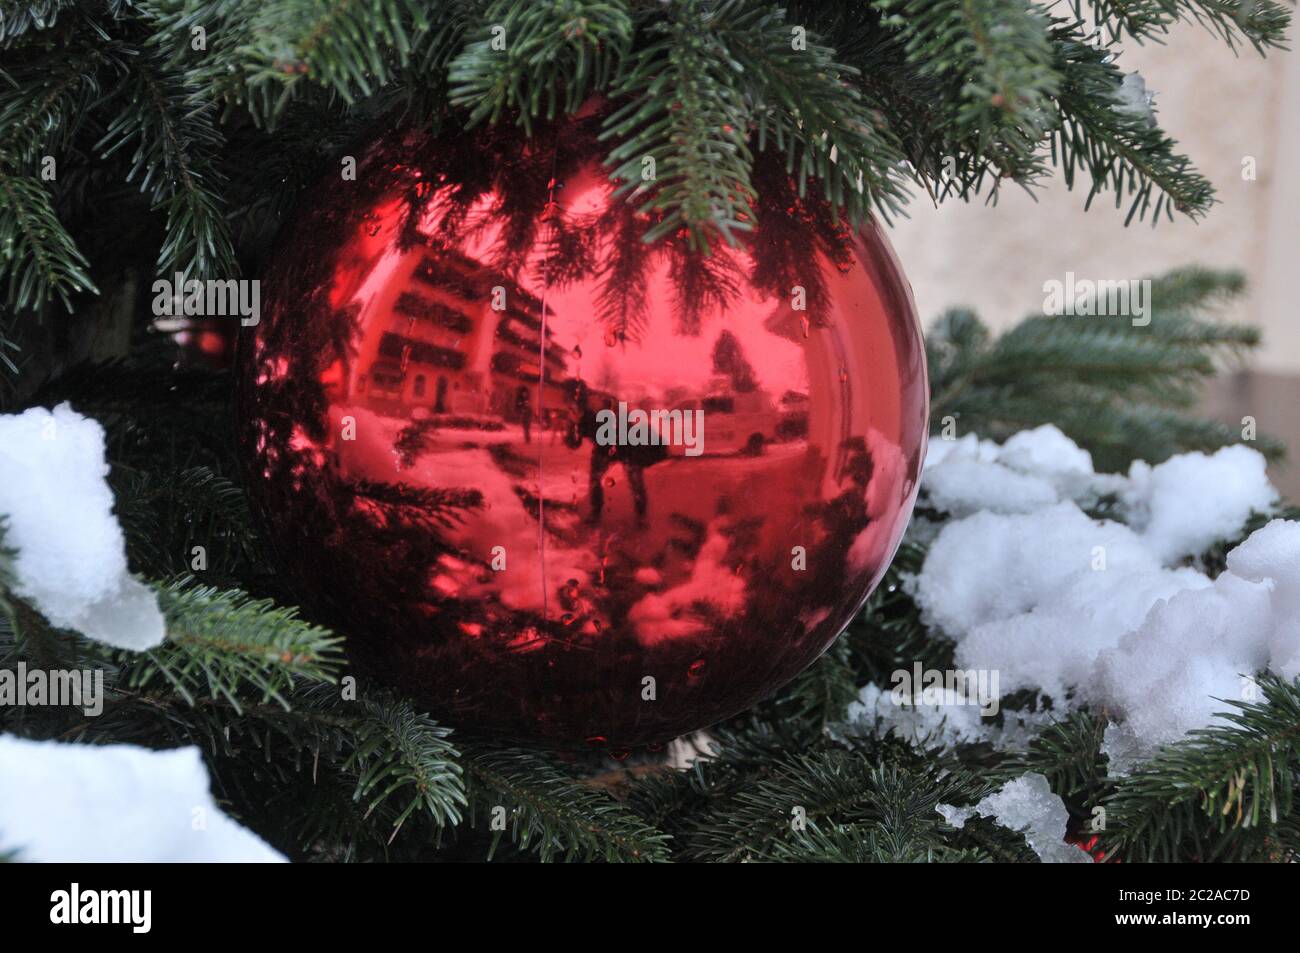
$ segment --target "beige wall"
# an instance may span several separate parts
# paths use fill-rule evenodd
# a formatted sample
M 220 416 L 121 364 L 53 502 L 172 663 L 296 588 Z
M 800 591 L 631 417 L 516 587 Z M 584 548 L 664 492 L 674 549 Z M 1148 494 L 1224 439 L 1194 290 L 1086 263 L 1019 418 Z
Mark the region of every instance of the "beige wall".
M 1071 271 L 1081 278 L 1138 278 L 1187 264 L 1239 268 L 1249 276 L 1251 296 L 1230 315 L 1262 326 L 1266 343 L 1256 363 L 1259 368 L 1300 373 L 1300 329 L 1290 282 L 1300 271 L 1300 55 L 1277 50 L 1262 59 L 1249 47 L 1235 55 L 1219 40 L 1199 27 L 1177 27 L 1166 45 L 1128 46 L 1119 61 L 1123 70 L 1139 70 L 1155 95 L 1160 122 L 1217 188 L 1220 201 L 1198 224 L 1183 219 L 1123 227 L 1124 212 L 1100 196 L 1088 213 L 1082 211 L 1087 187 L 1068 192 L 1058 178 L 1031 198 L 1018 188 L 1005 191 L 996 207 L 949 202 L 936 210 L 923 195 L 914 198 L 910 220 L 900 220 L 890 234 L 912 284 L 920 313 L 927 323 L 943 308 L 958 304 L 973 305 L 988 324 L 1004 328 L 1042 305 L 1042 283 Z M 1242 181 L 1243 157 L 1256 157 L 1257 180 Z

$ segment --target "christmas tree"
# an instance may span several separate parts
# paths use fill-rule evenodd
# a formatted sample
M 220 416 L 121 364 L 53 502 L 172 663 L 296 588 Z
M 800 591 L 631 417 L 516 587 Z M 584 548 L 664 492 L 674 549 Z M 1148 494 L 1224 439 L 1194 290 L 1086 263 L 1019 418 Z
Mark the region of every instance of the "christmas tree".
M 1236 273 L 1193 267 L 1152 278 L 1144 321 L 1070 321 L 1036 313 L 998 336 L 967 310 L 938 315 L 926 334 L 932 442 L 913 522 L 884 579 L 842 637 L 771 699 L 660 750 L 574 752 L 519 744 L 427 712 L 417 699 L 354 662 L 351 633 L 304 609 L 252 506 L 235 432 L 234 317 L 188 320 L 156 281 L 236 283 L 264 275 L 285 227 L 328 171 L 344 189 L 358 141 L 398 128 L 528 149 L 583 116 L 636 243 L 671 243 L 704 298 L 728 280 L 718 263 L 782 207 L 759 199 L 779 184 L 825 235 L 891 221 L 918 192 L 940 202 L 995 201 L 1000 191 L 1060 178 L 1096 210 L 1136 223 L 1213 215 L 1214 192 L 1127 81 L 1116 54 L 1189 21 L 1262 56 L 1284 48 L 1291 11 L 1273 0 L 1155 0 L 1052 4 L 918 0 L 770 4 L 745 0 L 215 0 L 6 1 L 0 9 L 0 859 L 583 860 L 630 861 L 1297 860 L 1300 832 L 1293 791 L 1300 769 L 1300 535 L 1263 471 L 1280 444 L 1197 416 L 1200 385 L 1260 342 L 1256 330 L 1223 319 L 1244 283 Z M 207 835 L 182 854 L 161 827 L 155 844 L 92 820 L 105 802 L 125 816 L 201 811 Z M 736 400 L 760 400 L 760 361 L 728 330 L 711 351 L 711 369 Z M 519 346 L 510 372 L 547 375 L 546 302 L 534 301 L 499 331 Z M 367 504 L 451 521 L 479 499 L 369 486 Z M 776 425 L 736 450 L 748 458 L 804 435 L 806 394 L 768 394 Z M 427 452 L 455 412 L 431 389 L 435 418 L 404 419 L 392 448 L 407 465 Z M 617 341 L 651 333 L 627 302 L 644 293 L 629 262 L 601 316 Z M 523 392 L 492 411 L 541 444 L 546 411 Z M 76 783 L 87 809 L 58 815 L 39 778 Z M 536 159 L 521 171 L 543 216 L 556 176 Z M 451 328 L 465 316 L 416 296 L 397 306 Z M 1072 575 L 1055 556 L 1084 545 L 1094 566 Z M 394 362 L 453 359 L 396 343 Z M 411 528 L 392 518 L 393 551 L 405 553 Z M 477 282 L 468 266 L 430 281 Z M 579 245 L 555 261 L 580 268 Z

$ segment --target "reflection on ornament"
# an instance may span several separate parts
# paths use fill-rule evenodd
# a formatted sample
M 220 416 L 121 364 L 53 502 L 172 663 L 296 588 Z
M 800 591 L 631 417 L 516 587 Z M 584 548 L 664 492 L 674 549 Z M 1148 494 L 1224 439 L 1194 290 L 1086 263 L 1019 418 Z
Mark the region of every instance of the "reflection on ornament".
M 263 282 L 263 320 L 241 344 L 240 419 L 251 494 L 306 608 L 347 635 L 358 660 L 448 721 L 521 739 L 622 749 L 702 728 L 761 700 L 815 659 L 852 618 L 889 563 L 913 503 L 925 439 L 927 398 L 923 351 L 908 288 L 878 227 L 854 234 L 792 186 L 778 157 L 760 155 L 755 173 L 757 225 L 740 248 L 691 253 L 683 235 L 650 247 L 640 239 L 652 222 L 612 195 L 591 117 L 554 125 L 529 143 L 506 129 L 435 139 L 419 132 L 388 136 L 370 147 L 355 182 L 329 182 L 290 227 Z

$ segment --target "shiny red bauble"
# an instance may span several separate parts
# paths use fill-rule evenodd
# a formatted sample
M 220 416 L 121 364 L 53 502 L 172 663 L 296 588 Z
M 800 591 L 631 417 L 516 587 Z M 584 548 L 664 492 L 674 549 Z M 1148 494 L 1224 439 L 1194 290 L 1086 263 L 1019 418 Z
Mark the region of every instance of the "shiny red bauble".
M 282 235 L 262 281 L 262 320 L 241 340 L 239 419 L 250 494 L 304 608 L 345 635 L 358 662 L 448 722 L 520 740 L 618 749 L 667 739 L 727 718 L 766 697 L 818 657 L 851 620 L 887 567 L 913 505 L 928 426 L 924 354 L 908 286 L 878 226 L 851 231 L 814 197 L 801 197 L 778 155 L 757 155 L 753 229 L 703 255 L 681 233 L 648 245 L 642 238 L 656 222 L 613 193 L 594 118 L 550 125 L 530 140 L 513 131 L 389 134 L 358 155 L 355 180 L 335 175 L 316 189 Z

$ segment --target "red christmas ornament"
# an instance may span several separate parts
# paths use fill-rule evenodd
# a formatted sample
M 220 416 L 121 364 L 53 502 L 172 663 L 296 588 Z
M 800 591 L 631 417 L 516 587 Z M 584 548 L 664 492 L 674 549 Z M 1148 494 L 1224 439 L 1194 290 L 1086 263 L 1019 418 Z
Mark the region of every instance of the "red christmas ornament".
M 591 118 L 554 125 L 530 141 L 503 129 L 439 138 L 416 132 L 382 138 L 359 159 L 356 178 L 324 183 L 287 231 L 262 283 L 263 321 L 241 344 L 240 418 L 250 491 L 304 606 L 345 633 L 357 660 L 449 721 L 520 739 L 621 750 L 704 727 L 759 702 L 817 658 L 850 621 L 887 567 L 912 508 L 926 436 L 927 390 L 923 348 L 908 287 L 881 231 L 873 224 L 854 234 L 815 199 L 800 197 L 779 156 L 757 156 L 755 226 L 737 249 L 718 242 L 708 257 L 692 250 L 684 232 L 653 245 L 641 239 L 654 222 L 614 195 Z

